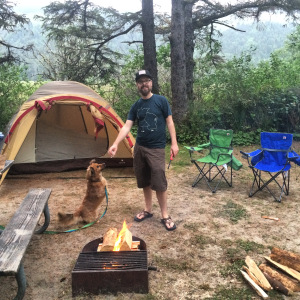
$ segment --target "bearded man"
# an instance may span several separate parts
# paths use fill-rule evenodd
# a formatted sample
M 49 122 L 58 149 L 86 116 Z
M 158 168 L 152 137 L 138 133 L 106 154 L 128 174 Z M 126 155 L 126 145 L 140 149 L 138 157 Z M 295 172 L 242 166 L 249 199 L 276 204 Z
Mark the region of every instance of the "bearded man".
M 138 188 L 143 188 L 144 200 L 145 204 L 144 209 L 134 217 L 134 221 L 141 222 L 153 216 L 152 211 L 152 195 L 154 190 L 161 210 L 161 222 L 168 231 L 176 230 L 176 226 L 169 215 L 167 205 L 167 181 L 165 173 L 165 169 L 166 125 L 171 138 L 170 156 L 175 157 L 179 150 L 176 137 L 176 132 L 171 110 L 167 99 L 163 96 L 152 93 L 152 76 L 148 70 L 141 70 L 136 73 L 135 79 L 137 88 L 141 98 L 134 103 L 130 110 L 125 124 L 120 131 L 116 139 L 108 151 L 111 157 L 115 155 L 117 151 L 119 143 L 127 136 L 135 122 L 137 122 L 138 128 L 133 161 L 134 169 Z

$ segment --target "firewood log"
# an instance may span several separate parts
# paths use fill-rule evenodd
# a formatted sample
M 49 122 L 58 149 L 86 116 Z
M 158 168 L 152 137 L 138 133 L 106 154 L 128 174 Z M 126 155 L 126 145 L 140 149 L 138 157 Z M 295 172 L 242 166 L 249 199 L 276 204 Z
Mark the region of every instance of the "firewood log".
M 282 284 L 281 282 L 273 278 L 266 273 L 263 272 L 263 273 L 268 280 L 271 284 L 274 289 L 284 294 L 285 295 L 292 295 L 292 292 L 283 285 Z
M 271 252 L 270 258 L 274 261 L 300 272 L 300 255 L 295 253 L 284 250 L 274 247 Z
M 118 231 L 117 228 L 111 228 L 104 234 L 103 238 L 103 242 L 101 246 L 99 245 L 97 252 L 107 251 L 113 251 L 114 246 L 118 235 Z
M 132 234 L 127 228 L 123 234 L 122 234 L 120 246 L 120 251 L 129 251 L 131 250 L 132 242 Z
M 269 257 L 265 257 L 266 260 L 271 264 L 282 270 L 287 273 L 287 274 L 291 276 L 299 281 L 300 281 L 300 273 L 293 269 L 283 265 L 274 261 L 270 258 Z
M 262 290 L 264 289 L 261 289 L 259 285 L 258 285 L 251 279 L 247 273 L 241 270 L 240 271 L 243 276 L 256 292 L 256 293 L 264 299 L 267 299 L 268 297 L 268 295 Z
M 241 267 L 243 268 L 243 271 L 244 269 L 249 276 L 256 284 L 260 286 L 260 283 L 256 278 L 246 266 Z
M 278 270 L 277 270 L 266 264 L 261 264 L 259 267 L 266 277 L 271 284 L 273 288 L 279 291 L 280 291 L 286 295 L 291 295 L 293 291 L 294 292 L 299 292 L 300 290 L 300 282 L 283 273 Z
M 245 260 L 246 263 L 249 269 L 249 270 L 257 280 L 259 285 L 265 290 L 268 291 L 272 289 L 272 287 L 262 272 L 258 267 L 254 261 L 248 256 L 247 256 Z

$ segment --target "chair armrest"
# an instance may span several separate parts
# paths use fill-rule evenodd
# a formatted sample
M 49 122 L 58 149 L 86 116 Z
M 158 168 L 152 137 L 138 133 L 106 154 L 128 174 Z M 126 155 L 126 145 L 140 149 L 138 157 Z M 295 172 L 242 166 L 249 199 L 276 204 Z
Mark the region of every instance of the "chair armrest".
M 219 153 L 218 156 L 216 163 L 217 164 L 218 163 L 221 156 L 232 156 L 233 150 L 230 150 L 226 153 Z
M 195 152 L 193 151 L 199 152 L 206 148 L 208 148 L 210 145 L 210 143 L 205 143 L 207 144 L 204 144 L 196 146 L 183 146 L 190 151 Z
M 260 149 L 258 149 L 252 152 L 247 153 L 247 152 L 240 151 L 241 155 L 242 153 L 243 158 L 247 158 L 256 156 L 260 154 L 261 152 L 262 154 L 262 150 Z
M 199 145 L 196 147 L 203 149 L 208 148 L 210 145 L 210 143 L 205 143 L 200 145 Z
M 298 165 L 300 165 L 300 157 L 295 151 L 292 151 L 288 152 L 288 160 L 293 162 Z
M 289 153 L 288 151 L 288 155 L 287 158 L 292 161 L 297 160 L 299 157 L 300 159 L 300 156 L 294 151 L 290 151 Z

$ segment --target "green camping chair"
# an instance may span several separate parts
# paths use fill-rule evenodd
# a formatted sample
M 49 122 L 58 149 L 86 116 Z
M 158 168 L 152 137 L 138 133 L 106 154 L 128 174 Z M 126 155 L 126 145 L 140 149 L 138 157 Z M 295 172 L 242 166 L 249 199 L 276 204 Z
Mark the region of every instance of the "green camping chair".
M 194 187 L 203 179 L 205 180 L 208 186 L 213 193 L 215 193 L 223 179 L 231 188 L 232 186 L 232 169 L 238 170 L 242 167 L 242 163 L 233 156 L 232 140 L 233 136 L 233 130 L 214 129 L 210 129 L 209 136 L 209 143 L 203 144 L 196 147 L 192 147 L 186 146 L 189 151 L 192 163 L 194 163 L 198 170 L 199 174 L 192 185 Z M 194 151 L 201 153 L 205 149 L 209 149 L 208 155 L 198 159 L 193 158 Z M 224 176 L 228 169 L 230 166 L 230 176 Z

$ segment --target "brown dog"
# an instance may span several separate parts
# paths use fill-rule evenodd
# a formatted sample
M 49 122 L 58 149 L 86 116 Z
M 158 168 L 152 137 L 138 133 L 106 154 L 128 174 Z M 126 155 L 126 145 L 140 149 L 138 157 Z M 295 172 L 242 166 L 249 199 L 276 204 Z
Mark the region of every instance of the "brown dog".
M 89 223 L 95 221 L 97 217 L 97 209 L 102 202 L 106 198 L 105 187 L 107 190 L 107 181 L 102 175 L 101 171 L 105 168 L 105 164 L 99 164 L 92 160 L 87 170 L 86 176 L 87 182 L 87 187 L 86 194 L 80 207 L 72 214 L 66 214 L 58 212 L 58 218 L 60 223 L 64 225 L 69 225 L 75 223 L 77 223 L 80 218 L 82 218 L 84 222 Z

